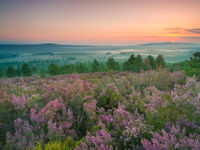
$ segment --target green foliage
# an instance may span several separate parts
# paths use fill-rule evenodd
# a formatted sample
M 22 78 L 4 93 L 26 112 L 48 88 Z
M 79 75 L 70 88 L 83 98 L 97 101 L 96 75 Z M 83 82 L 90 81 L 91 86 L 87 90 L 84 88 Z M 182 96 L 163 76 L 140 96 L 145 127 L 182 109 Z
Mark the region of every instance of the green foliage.
M 68 73 L 68 69 L 66 64 L 60 67 L 60 74 L 67 74 Z
M 72 111 L 74 115 L 74 120 L 75 118 L 73 125 L 73 127 L 78 135 L 79 138 L 81 138 L 86 135 L 87 129 L 87 120 L 88 120 L 86 112 L 84 111 L 83 102 L 84 101 L 78 100 L 74 101 L 68 102 L 68 105 L 69 107 Z
M 127 61 L 124 63 L 123 68 L 125 71 L 140 72 L 141 70 L 145 70 L 145 65 L 141 56 L 141 55 L 136 56 L 138 57 L 134 57 L 133 53 L 128 60 L 129 61 Z
M 18 116 L 23 115 L 19 113 L 21 112 L 17 112 L 14 108 L 14 107 L 11 102 L 6 100 L 6 101 L 0 103 L 0 115 L 1 113 L 0 118 L 0 143 L 4 143 L 5 145 L 6 139 L 6 134 L 8 131 L 13 132 L 14 132 L 14 124 L 13 120 L 15 120 Z
M 21 74 L 21 67 L 19 66 L 18 65 L 16 70 L 17 76 L 21 76 L 22 72 Z
M 132 54 L 128 60 L 124 63 L 123 68 L 124 70 L 129 71 L 133 71 L 133 70 L 135 59 L 134 55 Z
M 147 117 L 147 121 L 149 124 L 154 126 L 154 130 L 156 131 L 161 129 L 165 127 L 165 125 L 167 122 L 171 122 L 176 123 L 176 120 L 180 118 L 182 114 L 181 113 L 177 106 L 173 103 L 169 96 L 166 95 L 166 96 L 165 100 L 169 102 L 169 103 L 166 107 L 162 108 L 164 107 L 157 107 L 157 112 L 149 112 L 151 111 L 146 112 Z
M 3 77 L 4 75 L 4 71 L 2 67 L 0 67 L 0 77 Z
M 75 67 L 75 65 L 74 64 L 66 64 L 60 67 L 60 71 L 59 71 L 59 74 L 71 74 L 71 73 L 74 73 L 78 71 L 78 69 L 81 69 L 79 71 L 81 70 L 81 71 L 85 69 L 82 69 L 82 67 L 85 68 L 85 66 L 82 66 L 83 64 L 81 66 L 80 65 Z M 79 66 L 81 67 L 81 68 L 79 68 Z
M 115 87 L 108 87 L 108 88 L 101 92 L 97 102 L 97 106 L 102 107 L 107 110 L 108 109 L 109 109 L 113 108 L 117 106 L 117 102 L 119 99 L 120 98 L 118 93 L 117 92 L 114 88 Z
M 100 63 L 100 71 L 103 72 L 107 69 L 106 68 L 104 64 L 105 63 Z
M 106 63 L 108 71 L 109 70 L 114 70 L 115 71 L 120 70 L 120 67 L 117 61 L 116 62 L 114 58 L 109 58 Z
M 42 144 L 38 142 L 35 148 L 31 150 L 72 150 L 78 145 L 79 147 L 80 143 L 79 141 L 74 141 L 71 137 L 67 137 L 65 141 L 58 140 L 54 141 L 51 141 L 46 144 L 42 145 Z
M 145 70 L 145 65 L 141 56 L 142 55 L 138 55 L 136 58 L 135 66 L 135 70 L 134 71 L 139 73 L 141 70 Z
M 91 70 L 92 72 L 96 72 L 100 71 L 100 64 L 99 63 L 95 58 L 91 66 Z
M 148 55 L 144 62 L 146 65 L 148 69 L 155 69 L 156 67 L 156 63 L 154 57 L 150 55 Z
M 59 66 L 53 63 L 51 63 L 48 68 L 48 73 L 51 75 L 58 75 L 60 72 Z
M 22 75 L 25 76 L 31 76 L 32 74 L 32 70 L 27 63 L 24 63 L 21 69 Z
M 184 71 L 187 76 L 192 76 L 196 75 L 194 76 L 199 77 L 200 75 L 200 55 L 199 57 L 200 53 L 199 55 L 200 52 L 197 52 L 195 53 L 193 59 L 192 56 L 188 62 L 188 64 L 189 65 L 185 66 Z
M 128 60 L 127 63 L 125 62 L 127 66 L 125 66 L 126 70 L 129 71 L 133 71 L 134 69 L 135 58 L 133 54 L 132 54 Z
M 199 58 L 200 60 L 200 52 L 196 52 L 192 55 L 195 57 Z
M 40 76 L 41 78 L 45 78 L 46 77 L 46 73 L 44 72 L 40 72 Z
M 15 68 L 13 66 L 9 65 L 6 71 L 6 76 L 9 77 L 15 77 L 17 74 Z
M 113 58 L 112 57 L 108 59 L 106 63 L 100 62 L 99 63 L 96 59 L 91 63 L 65 64 L 60 66 L 52 62 L 51 62 L 49 66 L 44 66 L 43 62 L 41 62 L 39 69 L 35 66 L 31 68 L 30 69 L 29 65 L 32 66 L 35 64 L 28 63 L 22 64 L 21 68 L 19 64 L 14 72 L 15 75 L 10 75 L 14 73 L 10 73 L 8 76 L 7 74 L 7 70 L 6 69 L 6 74 L 8 77 L 21 76 L 21 75 L 26 76 L 30 76 L 33 74 L 39 75 L 41 77 L 45 77 L 47 72 L 51 75 L 67 74 L 78 73 L 100 72 L 113 71 L 127 71 L 136 72 L 138 73 L 142 71 L 140 70 L 152 69 L 156 69 L 157 64 L 161 64 L 163 67 L 165 64 L 164 58 L 160 55 L 157 57 L 156 62 L 153 57 L 149 55 L 145 60 L 145 63 L 143 60 L 141 56 L 142 55 L 137 55 L 136 57 L 132 54 L 128 60 L 124 62 L 123 66 Z M 174 67 L 176 65 L 172 64 L 171 63 L 170 67 L 172 71 L 178 70 Z M 41 73 L 41 69 L 44 70 L 48 70 L 46 71 L 42 71 Z M 13 71 L 12 67 L 10 72 L 13 72 Z
M 188 65 L 188 61 L 181 61 L 183 62 L 173 63 L 166 63 L 165 67 L 168 68 L 170 68 L 171 73 L 172 72 L 177 71 L 184 70 L 184 68 Z
M 156 59 L 156 67 L 158 68 L 159 67 L 163 67 L 161 68 L 165 67 L 165 61 L 162 55 L 160 54 L 159 54 Z
M 74 65 L 72 64 L 68 64 L 67 66 L 66 64 L 67 73 L 75 73 L 76 71 L 76 69 Z
M 40 69 L 39 74 L 41 78 L 45 78 L 46 76 L 46 72 L 44 68 L 40 68 L 39 71 Z
M 81 63 L 77 66 L 77 69 L 78 73 L 86 73 L 88 69 L 87 69 L 86 65 L 85 65 Z

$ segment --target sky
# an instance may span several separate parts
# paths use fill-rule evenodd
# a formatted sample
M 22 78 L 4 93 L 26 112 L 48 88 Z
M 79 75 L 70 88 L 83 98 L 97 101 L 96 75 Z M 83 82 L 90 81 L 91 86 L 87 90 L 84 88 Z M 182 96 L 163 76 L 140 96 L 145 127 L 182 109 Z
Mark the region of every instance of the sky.
M 0 43 L 53 43 L 76 44 L 119 45 L 129 45 L 141 43 L 156 42 L 179 42 L 200 43 L 200 0 L 0 0 Z

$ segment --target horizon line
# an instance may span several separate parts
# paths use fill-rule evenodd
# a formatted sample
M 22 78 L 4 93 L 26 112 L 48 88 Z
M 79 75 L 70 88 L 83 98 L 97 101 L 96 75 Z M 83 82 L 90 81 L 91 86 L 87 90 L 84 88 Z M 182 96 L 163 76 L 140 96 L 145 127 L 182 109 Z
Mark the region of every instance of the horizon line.
M 200 43 L 194 42 L 177 42 L 166 41 L 162 42 L 144 42 L 132 44 L 93 44 L 89 43 L 91 44 L 87 43 L 89 44 L 85 43 L 75 43 L 71 44 L 67 43 L 61 43 L 57 42 L 59 43 L 53 42 L 40 42 L 36 43 L 36 42 L 31 43 L 27 42 L 26 43 L 18 42 L 3 42 L 1 43 L 0 41 L 0 45 L 62 45 L 77 46 L 135 46 L 139 45 L 154 44 L 200 44 Z

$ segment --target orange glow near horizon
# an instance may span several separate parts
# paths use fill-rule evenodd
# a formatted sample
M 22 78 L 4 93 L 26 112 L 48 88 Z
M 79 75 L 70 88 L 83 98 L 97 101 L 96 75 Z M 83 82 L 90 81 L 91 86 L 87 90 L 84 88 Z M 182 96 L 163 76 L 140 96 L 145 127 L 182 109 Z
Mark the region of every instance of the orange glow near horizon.
M 0 1 L 0 41 L 23 42 L 27 43 L 50 42 L 62 43 L 79 44 L 130 44 L 148 42 L 162 42 L 166 41 L 187 42 L 193 42 L 200 43 L 200 14 L 199 12 L 200 0 L 170 0 L 166 1 L 160 0 L 100 0 L 61 0 L 53 1 L 55 0 L 42 1 L 37 0 L 33 1 L 26 0 L 4 1 Z

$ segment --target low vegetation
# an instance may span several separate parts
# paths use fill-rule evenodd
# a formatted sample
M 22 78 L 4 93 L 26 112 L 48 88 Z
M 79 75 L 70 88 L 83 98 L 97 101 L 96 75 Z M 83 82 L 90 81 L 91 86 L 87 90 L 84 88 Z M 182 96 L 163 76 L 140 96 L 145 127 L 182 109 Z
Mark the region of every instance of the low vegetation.
M 47 76 L 45 71 L 41 72 L 42 78 L 38 76 L 32 76 L 34 69 L 30 68 L 26 63 L 21 67 L 15 68 L 9 65 L 6 70 L 0 69 L 0 74 L 7 77 L 22 76 L 26 77 L 8 78 L 0 78 L 0 150 L 72 150 L 103 149 L 107 150 L 122 149 L 135 149 L 158 150 L 185 149 L 200 150 L 200 93 L 199 68 L 200 58 L 199 53 L 195 53 L 193 58 L 188 61 L 184 71 L 172 71 L 165 67 L 166 63 L 160 54 L 156 59 L 149 55 L 144 61 L 139 54 L 136 58 L 133 54 L 122 66 L 112 58 L 108 59 L 105 65 L 95 60 L 89 67 L 82 63 L 77 66 L 70 64 L 61 66 L 51 63 L 48 68 L 48 73 L 52 76 Z
M 166 63 L 162 55 L 158 55 L 155 60 L 151 55 L 147 56 L 144 61 L 140 55 L 135 56 L 131 55 L 129 59 L 123 63 L 122 64 L 118 62 L 113 58 L 112 57 L 108 59 L 105 63 L 103 62 L 98 62 L 98 60 L 94 59 L 92 63 L 83 63 L 71 64 L 67 64 L 60 66 L 52 62 L 51 62 L 47 68 L 43 67 L 33 67 L 35 66 L 30 67 L 29 63 L 25 63 L 20 67 L 19 65 L 16 69 L 11 65 L 10 65 L 6 68 L 4 68 L 0 67 L 0 77 L 7 77 L 26 76 L 39 75 L 40 77 L 44 77 L 49 74 L 50 75 L 68 74 L 77 73 L 103 72 L 112 71 L 122 72 L 125 71 L 140 73 L 141 71 L 150 70 L 155 70 L 159 68 L 170 68 L 171 71 L 175 71 L 184 70 L 186 75 L 191 77 L 195 74 L 197 78 L 200 74 L 200 52 L 196 52 L 190 59 L 190 60 L 183 62 L 171 64 L 166 64 Z
M 183 71 L 175 72 L 171 72 L 167 69 L 161 69 L 156 71 L 152 70 L 139 73 L 124 72 L 118 73 L 106 72 L 108 73 L 96 73 L 64 75 L 42 78 L 37 77 L 4 79 L 0 81 L 0 135 L 1 149 L 12 150 L 21 150 L 30 149 L 34 150 L 49 149 L 57 150 L 76 149 L 141 149 L 151 150 L 158 149 L 191 149 L 198 150 L 200 147 L 200 114 L 200 82 L 198 82 L 196 77 L 186 77 Z

